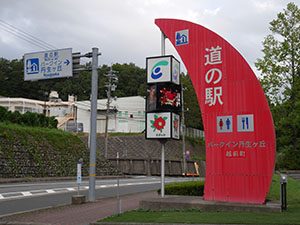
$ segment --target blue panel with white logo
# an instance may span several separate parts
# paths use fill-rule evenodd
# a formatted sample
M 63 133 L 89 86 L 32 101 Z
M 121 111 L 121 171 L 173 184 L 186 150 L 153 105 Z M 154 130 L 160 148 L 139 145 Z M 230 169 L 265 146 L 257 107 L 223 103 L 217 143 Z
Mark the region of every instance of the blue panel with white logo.
M 26 70 L 27 74 L 38 74 L 39 72 L 39 59 L 37 58 L 30 58 L 32 59 L 27 59 L 26 62 Z
M 189 43 L 189 30 L 185 29 L 187 30 L 182 30 L 175 32 L 175 41 L 176 39 L 175 45 L 178 46 L 185 45 Z

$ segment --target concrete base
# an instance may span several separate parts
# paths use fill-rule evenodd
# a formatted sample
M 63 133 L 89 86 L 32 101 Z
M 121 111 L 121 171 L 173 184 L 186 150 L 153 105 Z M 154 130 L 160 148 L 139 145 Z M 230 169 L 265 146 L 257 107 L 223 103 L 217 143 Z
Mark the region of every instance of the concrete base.
M 76 195 L 72 196 L 72 204 L 78 205 L 76 204 L 81 204 L 85 203 L 86 199 L 85 195 Z
M 140 201 L 140 208 L 147 210 L 151 210 L 155 211 L 175 209 L 199 209 L 205 211 L 238 211 L 259 212 L 280 212 L 281 208 L 279 203 L 269 202 L 262 205 L 252 204 L 230 203 L 226 202 L 204 201 L 202 197 L 196 196 L 165 196 L 165 198 L 158 197 L 156 198 L 147 199 Z

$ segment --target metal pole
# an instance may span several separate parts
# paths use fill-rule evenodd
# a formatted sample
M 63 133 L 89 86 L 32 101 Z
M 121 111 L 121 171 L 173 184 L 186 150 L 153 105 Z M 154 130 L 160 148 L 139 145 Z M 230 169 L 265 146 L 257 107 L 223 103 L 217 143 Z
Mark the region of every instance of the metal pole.
M 161 142 L 161 197 L 164 198 L 165 194 L 165 143 L 166 141 L 164 140 L 159 141 Z M 162 31 L 161 34 L 161 55 L 164 56 L 165 54 L 165 39 L 166 37 Z
M 162 31 L 161 34 L 161 55 L 164 56 L 165 54 L 165 39 L 166 37 Z
M 184 88 L 182 83 L 181 85 L 181 93 L 182 103 L 181 101 L 182 105 L 182 145 L 183 161 L 183 174 L 186 175 L 187 169 L 187 164 L 185 154 L 185 119 L 184 102 Z
M 121 205 L 120 192 L 119 188 L 120 188 L 119 178 L 119 174 L 117 176 L 117 194 L 118 210 L 118 214 L 121 214 Z M 119 153 L 119 152 L 117 152 L 117 169 L 119 173 Z
M 165 194 L 165 141 L 162 141 L 161 144 L 162 149 L 161 150 L 161 197 L 164 198 Z
M 91 104 L 90 133 L 90 155 L 89 176 L 89 201 L 95 201 L 96 197 L 95 196 L 95 187 L 96 165 L 96 135 L 97 123 L 96 125 L 97 119 L 97 105 L 98 83 L 98 74 L 97 70 L 98 66 L 98 48 L 93 48 L 92 51 L 92 84 L 91 82 L 92 89 Z

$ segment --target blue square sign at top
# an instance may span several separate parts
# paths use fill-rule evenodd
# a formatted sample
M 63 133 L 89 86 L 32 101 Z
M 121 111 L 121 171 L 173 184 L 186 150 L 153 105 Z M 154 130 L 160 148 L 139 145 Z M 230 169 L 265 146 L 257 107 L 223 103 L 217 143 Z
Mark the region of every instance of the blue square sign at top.
M 39 72 L 39 58 L 30 58 L 32 59 L 27 59 L 26 62 L 26 73 L 29 74 L 38 74 Z
M 189 43 L 189 30 L 187 29 L 185 30 L 177 31 L 175 34 L 175 40 L 176 40 L 175 44 L 176 46 L 185 45 Z

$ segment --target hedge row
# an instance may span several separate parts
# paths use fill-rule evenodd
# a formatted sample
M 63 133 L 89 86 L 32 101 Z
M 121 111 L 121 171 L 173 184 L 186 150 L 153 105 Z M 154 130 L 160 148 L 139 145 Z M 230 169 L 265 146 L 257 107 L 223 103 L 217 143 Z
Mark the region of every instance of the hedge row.
M 165 185 L 165 194 L 168 195 L 176 195 L 195 196 L 203 196 L 204 190 L 204 181 L 188 181 L 186 182 L 178 182 L 170 183 Z M 161 190 L 159 188 L 158 192 L 160 195 Z
M 58 123 L 56 119 L 53 117 L 46 117 L 45 115 L 36 113 L 28 112 L 21 114 L 21 113 L 17 111 L 13 112 L 9 111 L 5 108 L 0 106 L 0 122 L 8 122 L 23 125 L 34 127 L 39 127 L 56 128 Z

